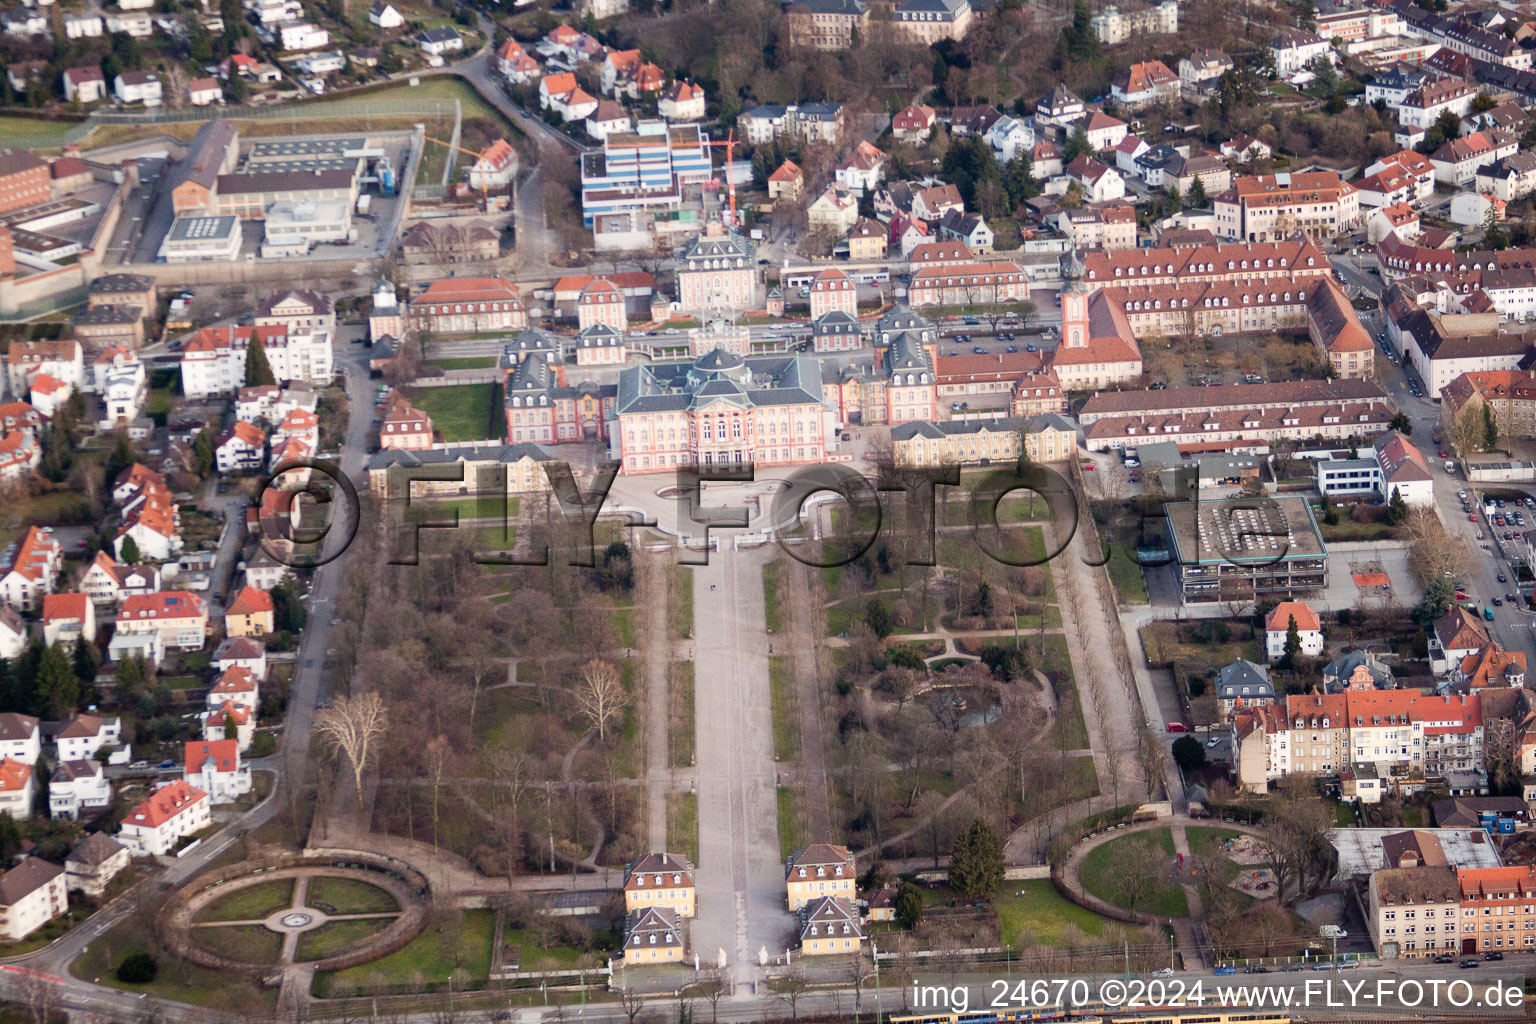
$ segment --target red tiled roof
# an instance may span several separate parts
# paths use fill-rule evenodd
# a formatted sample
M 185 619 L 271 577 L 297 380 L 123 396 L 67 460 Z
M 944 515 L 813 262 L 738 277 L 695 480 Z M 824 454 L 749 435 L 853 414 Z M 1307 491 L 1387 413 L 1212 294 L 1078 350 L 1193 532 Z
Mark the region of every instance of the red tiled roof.
M 1306 632 L 1314 632 L 1322 630 L 1319 615 L 1304 601 L 1286 601 L 1279 604 L 1272 610 L 1266 620 L 1266 630 L 1270 632 L 1287 630 L 1290 617 L 1294 617 L 1299 631 Z
M 123 823 L 129 825 L 157 828 L 207 798 L 207 794 L 182 780 L 175 780 L 157 790 L 129 812 Z
M 270 594 L 255 587 L 245 586 L 227 608 L 226 615 L 246 615 L 273 611 L 274 603 Z
M 237 740 L 230 739 L 207 741 L 189 741 L 185 743 L 184 751 L 185 769 L 186 774 L 196 774 L 202 771 L 205 763 L 212 760 L 216 772 L 236 772 L 241 767 Z
M 200 597 L 188 591 L 165 591 L 152 594 L 128 596 L 117 616 L 119 622 L 155 619 L 166 619 L 192 617 L 206 615 L 204 603 Z
M 58 593 L 44 596 L 42 608 L 42 618 L 45 623 L 58 621 L 77 620 L 83 622 L 86 617 L 89 599 L 84 593 Z

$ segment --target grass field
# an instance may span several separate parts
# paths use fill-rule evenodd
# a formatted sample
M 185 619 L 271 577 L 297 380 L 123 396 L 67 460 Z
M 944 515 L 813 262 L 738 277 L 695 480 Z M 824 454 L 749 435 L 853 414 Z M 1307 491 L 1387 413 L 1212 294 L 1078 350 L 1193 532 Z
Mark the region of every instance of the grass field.
M 302 962 L 325 958 L 362 941 L 389 926 L 395 918 L 381 917 L 333 921 L 300 936 L 295 951 L 295 959 Z
M 766 624 L 769 634 L 782 632 L 783 627 L 780 609 L 778 586 L 780 568 L 777 562 L 770 562 L 763 567 L 763 580 Z
M 669 716 L 669 764 L 673 767 L 685 768 L 693 765 L 695 756 L 695 744 L 696 728 L 694 710 L 694 665 L 690 662 L 672 662 L 668 666 Z
M 262 989 L 230 977 L 229 973 L 201 968 L 186 962 L 171 964 L 163 961 L 156 981 L 146 985 L 119 983 L 114 974 L 115 968 L 130 954 L 154 951 L 151 937 L 152 923 L 132 915 L 126 921 L 93 940 L 84 953 L 69 964 L 69 972 L 74 977 L 136 994 L 148 994 L 163 999 L 222 1010 L 245 1019 L 258 1019 L 275 1015 L 278 992 L 276 988 Z M 207 929 L 211 931 L 224 931 L 230 929 Z
M 491 406 L 495 388 L 494 384 L 477 384 L 438 388 L 404 388 L 406 396 L 417 408 L 431 416 L 436 429 L 442 432 L 445 442 L 488 440 Z
M 322 904 L 330 908 L 329 913 L 336 915 L 394 912 L 400 909 L 394 897 L 384 889 L 356 879 L 336 877 L 317 877 L 310 881 L 305 902 L 311 906 Z
M 445 984 L 456 969 L 465 971 L 471 984 L 483 984 L 488 975 L 494 927 L 494 912 L 487 910 L 471 910 L 463 913 L 460 921 L 437 929 L 428 928 L 407 946 L 377 961 L 337 972 L 323 972 L 316 976 L 316 994 L 340 996 L 367 992 L 376 988 L 422 985 L 435 986 Z
M 769 661 L 775 756 L 778 761 L 789 761 L 798 755 L 800 748 L 799 713 L 798 701 L 787 658 L 780 656 L 770 656 Z
M 358 114 L 349 108 L 359 102 L 373 103 L 383 111 L 395 100 L 459 100 L 463 118 L 490 118 L 515 147 L 523 141 L 522 133 L 479 95 L 471 85 L 454 75 L 426 77 L 415 87 L 406 82 L 360 95 L 336 94 L 331 99 L 292 104 L 288 109 L 307 116 L 233 120 L 244 137 L 340 134 L 359 131 L 407 130 L 420 121 L 426 125 L 426 135 L 447 140 L 452 131 L 452 117 L 416 114 Z M 108 147 L 162 134 L 188 141 L 202 124 L 198 121 L 155 124 L 116 124 L 99 126 L 80 143 L 86 150 Z M 58 149 L 72 124 L 3 116 L 0 120 L 0 144 L 42 149 Z M 437 174 L 441 175 L 443 147 L 428 144 L 424 155 L 429 159 L 437 151 Z
M 253 963 L 274 964 L 278 962 L 284 936 L 259 925 L 195 928 L 191 930 L 192 939 L 198 945 L 214 953 Z
M 699 859 L 698 812 L 697 795 L 692 793 L 670 793 L 667 797 L 667 816 L 668 848 L 684 853 L 696 866 Z
M 798 793 L 787 787 L 778 787 L 777 792 L 777 804 L 778 832 L 781 849 L 781 857 L 787 859 L 793 851 L 803 848 L 807 843 L 808 828 L 799 802 Z
M 1000 937 L 1018 951 L 1033 945 L 1059 945 L 1068 927 L 1074 927 L 1085 936 L 1092 937 L 1101 934 L 1110 921 L 1072 903 L 1061 896 L 1048 879 L 1005 882 L 1006 893 L 995 900 Z
M 1171 859 L 1175 853 L 1171 830 L 1165 828 L 1125 836 L 1112 840 L 1090 851 L 1081 864 L 1080 878 L 1085 888 L 1096 896 L 1118 906 L 1123 905 L 1120 880 L 1129 863 L 1144 864 L 1149 862 L 1143 851 L 1153 846 L 1161 857 Z M 1189 914 L 1187 899 L 1182 886 L 1164 881 L 1155 884 L 1135 909 L 1168 917 L 1183 917 Z
M 489 369 L 496 367 L 498 360 L 493 356 L 479 357 L 431 358 L 430 364 L 436 366 L 442 370 Z
M 673 565 L 668 567 L 668 609 L 669 631 L 673 639 L 685 639 L 692 635 L 693 617 L 693 570 L 684 566 Z
M 200 910 L 193 919 L 197 922 L 208 922 L 250 920 L 261 920 L 280 909 L 291 905 L 294 883 L 292 877 L 257 883 L 235 891 L 226 896 L 218 898 Z
M 580 966 L 581 951 L 572 947 L 556 946 L 541 946 L 528 941 L 524 929 L 507 929 L 503 936 L 505 955 L 527 970 L 564 970 L 575 969 Z

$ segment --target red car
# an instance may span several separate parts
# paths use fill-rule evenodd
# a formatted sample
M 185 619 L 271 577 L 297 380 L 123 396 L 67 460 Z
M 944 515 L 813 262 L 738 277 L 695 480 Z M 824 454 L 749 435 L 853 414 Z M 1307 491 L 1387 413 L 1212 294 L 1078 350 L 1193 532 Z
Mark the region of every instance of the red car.
M 1082 470 L 1086 472 L 1089 471 L 1096 471 L 1097 467 L 1095 463 L 1091 462 L 1084 462 L 1082 465 Z
M 1166 724 L 1166 731 L 1170 733 L 1183 733 L 1188 731 L 1187 726 L 1180 722 L 1171 722 Z
M 1478 522 L 1478 516 L 1476 512 L 1468 513 L 1468 521 L 1473 522 Z

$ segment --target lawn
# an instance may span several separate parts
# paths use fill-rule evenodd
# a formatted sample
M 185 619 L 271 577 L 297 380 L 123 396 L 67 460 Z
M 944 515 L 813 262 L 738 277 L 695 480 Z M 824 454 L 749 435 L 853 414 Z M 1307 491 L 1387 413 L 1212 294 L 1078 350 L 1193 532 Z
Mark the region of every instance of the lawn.
M 278 962 L 282 948 L 284 936 L 259 925 L 231 926 L 195 928 L 191 930 L 191 938 L 199 946 L 217 954 L 253 963 L 274 964 Z
M 692 635 L 693 615 L 693 577 L 691 569 L 685 566 L 673 565 L 667 568 L 668 586 L 668 614 L 670 635 L 674 639 L 686 639 Z
M 51 919 L 21 940 L 13 943 L 0 943 L 0 958 L 16 957 L 41 949 L 53 943 L 90 915 L 91 911 L 85 908 L 76 908 Z
M 310 881 L 305 902 L 311 906 L 319 906 L 333 916 L 337 915 L 394 912 L 400 909 L 393 895 L 379 887 L 357 879 L 338 877 L 317 877 Z
M 395 918 L 379 917 L 337 921 L 333 921 L 300 936 L 295 952 L 295 959 L 302 962 L 322 959 L 358 943 L 389 926 Z
M 214 900 L 199 911 L 194 918 L 195 922 L 215 922 L 245 920 L 262 920 L 278 910 L 291 906 L 295 879 L 285 878 L 256 883 Z
M 1089 743 L 1065 636 L 1060 634 L 1048 634 L 1043 637 L 1043 653 L 1038 667 L 1053 680 L 1058 703 L 1056 724 L 1052 727 L 1060 734 L 1060 741 L 1064 749 L 1084 749 Z
M 694 666 L 692 662 L 675 662 L 668 665 L 669 720 L 669 763 L 672 767 L 685 768 L 693 765 L 695 757 Z
M 798 701 L 787 658 L 781 656 L 770 656 L 769 661 L 775 756 L 778 761 L 792 760 L 800 751 L 799 715 Z
M 73 122 L 25 117 L 6 116 L 0 118 L 0 145 L 33 149 L 51 149 L 63 145 L 64 137 L 73 126 Z
M 1243 834 L 1235 829 L 1195 826 L 1186 829 L 1192 855 L 1225 858 L 1225 852 L 1223 848 L 1226 842 Z
M 491 406 L 496 388 L 494 384 L 486 383 L 436 388 L 406 388 L 404 392 L 413 405 L 429 415 L 446 442 L 486 440 L 490 438 Z
M 777 806 L 778 832 L 781 850 L 781 858 L 786 860 L 792 852 L 807 845 L 807 825 L 799 801 L 798 795 L 793 789 L 780 786 L 777 790 Z
M 771 562 L 763 566 L 763 580 L 766 628 L 770 634 L 782 632 L 783 626 L 780 609 L 780 601 L 778 587 L 780 568 L 778 562 Z
M 154 952 L 150 937 L 152 923 L 132 914 L 126 921 L 93 940 L 84 953 L 69 964 L 72 977 L 136 994 L 151 994 L 160 999 L 187 1003 L 227 1011 L 244 1019 L 262 1019 L 276 1014 L 277 988 L 261 989 L 232 977 L 226 972 L 204 969 L 185 962 L 171 963 L 160 955 L 160 971 L 156 981 L 146 985 L 124 983 L 117 980 L 113 971 L 124 958 L 135 953 Z
M 391 506 L 409 510 L 412 519 L 448 520 L 455 511 L 460 521 L 475 519 L 505 520 L 509 522 L 517 516 L 520 507 L 518 498 L 497 493 L 488 493 L 447 499 L 430 499 L 418 495 L 412 498 L 409 505 L 405 506 L 402 499 L 390 501 Z
M 498 361 L 497 357 L 491 356 L 480 357 L 432 358 L 429 362 L 443 371 L 475 369 L 490 369 L 495 367 Z
M 495 917 L 491 910 L 471 910 L 463 913 L 460 921 L 425 930 L 407 946 L 377 961 L 336 972 L 322 972 L 316 975 L 314 992 L 320 996 L 341 996 L 422 985 L 432 989 L 444 984 L 456 970 L 466 971 L 471 987 L 483 984 L 488 975 Z
M 1072 903 L 1061 896 L 1049 880 L 1038 879 L 1018 882 L 1005 882 L 1007 893 L 995 900 L 1000 937 L 1017 951 L 1036 945 L 1059 946 L 1068 927 L 1075 927 L 1083 936 L 1094 937 L 1100 935 L 1110 921 Z
M 699 858 L 698 813 L 697 795 L 692 793 L 670 793 L 667 797 L 667 817 L 668 849 L 683 853 L 696 866 Z
M 1145 864 L 1141 851 L 1150 846 L 1155 847 L 1161 855 L 1171 861 L 1175 851 L 1171 831 L 1164 828 L 1118 837 L 1094 849 L 1084 858 L 1080 870 L 1080 878 L 1086 890 L 1107 902 L 1121 906 L 1120 877 L 1125 873 L 1127 857 Z M 1137 909 L 1162 916 L 1183 917 L 1189 914 L 1187 899 L 1182 886 L 1165 881 L 1154 884 Z
M 1137 561 L 1134 552 L 1122 544 L 1114 544 L 1107 567 L 1111 582 L 1120 601 L 1126 604 L 1148 604 L 1148 595 L 1141 565 Z
M 516 963 L 526 970 L 569 970 L 579 968 L 582 951 L 574 947 L 560 946 L 543 946 L 527 941 L 525 930 L 508 928 L 503 935 L 504 958 L 510 963 Z

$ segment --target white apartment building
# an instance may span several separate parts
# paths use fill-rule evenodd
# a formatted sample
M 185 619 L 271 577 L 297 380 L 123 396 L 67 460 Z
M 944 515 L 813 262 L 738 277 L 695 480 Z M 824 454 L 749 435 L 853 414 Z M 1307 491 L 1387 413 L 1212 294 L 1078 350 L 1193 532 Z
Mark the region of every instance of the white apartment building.
M 41 755 L 41 732 L 38 720 L 34 717 L 15 713 L 2 713 L 0 717 L 0 759 L 16 761 L 28 765 L 35 765 Z
M 215 740 L 190 741 L 185 744 L 185 761 L 183 779 L 188 784 L 207 793 L 214 805 L 232 802 L 252 789 L 250 766 L 242 764 L 237 741 L 232 739 Z
M 105 775 L 103 763 L 93 760 L 62 761 L 54 770 L 49 783 L 49 817 L 78 819 L 82 812 L 89 814 L 107 807 L 111 800 L 111 787 Z
M 87 714 L 78 714 L 66 721 L 54 739 L 59 761 L 80 761 L 92 759 L 101 748 L 120 745 L 121 741 L 121 723 L 119 717 L 105 718 Z
M 0 939 L 16 943 L 68 909 L 64 868 L 28 855 L 20 862 L 0 875 Z
M 210 801 L 207 793 L 190 785 L 184 780 L 177 779 L 159 788 L 125 816 L 117 840 L 135 856 L 157 856 L 170 853 L 181 838 L 198 832 L 210 823 Z

